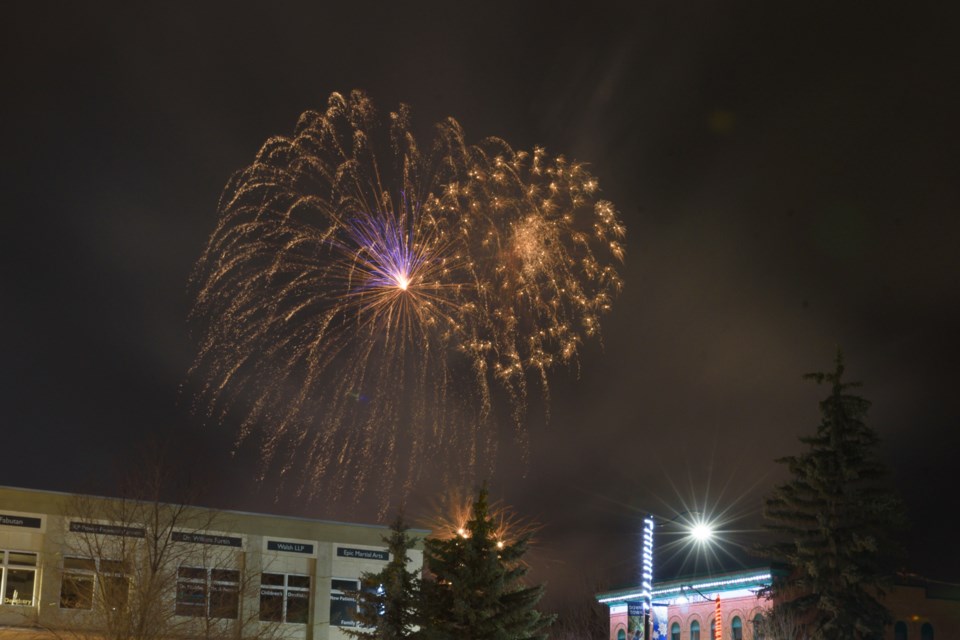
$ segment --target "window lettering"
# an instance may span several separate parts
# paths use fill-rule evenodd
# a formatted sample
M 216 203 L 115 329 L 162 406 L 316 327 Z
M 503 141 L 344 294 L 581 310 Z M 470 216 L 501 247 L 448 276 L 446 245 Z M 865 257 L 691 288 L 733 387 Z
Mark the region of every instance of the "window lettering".
M 333 578 L 331 582 L 330 611 L 330 622 L 331 626 L 352 627 L 357 627 L 356 617 L 357 605 L 356 598 L 352 595 L 359 590 L 359 581 L 351 579 L 343 579 Z
M 239 587 L 240 577 L 239 570 L 216 568 L 182 566 L 178 568 L 175 610 L 176 615 L 190 617 L 205 617 L 221 619 L 237 619 L 239 614 Z
M 3 605 L 24 606 L 34 606 L 36 602 L 35 594 L 36 586 L 36 569 L 38 562 L 38 554 L 34 552 L 28 552 L 8 550 L 0 550 L 0 593 L 3 597 L 0 601 Z
M 297 624 L 308 624 L 310 604 L 310 577 L 305 575 L 274 573 L 262 573 L 261 578 L 260 601 L 260 613 L 259 617 L 261 621 Z

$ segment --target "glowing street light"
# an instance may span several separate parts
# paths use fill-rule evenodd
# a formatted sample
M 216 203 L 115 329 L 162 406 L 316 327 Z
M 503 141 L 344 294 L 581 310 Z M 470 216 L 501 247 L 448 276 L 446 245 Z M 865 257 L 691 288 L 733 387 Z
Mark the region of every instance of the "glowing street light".
M 703 544 L 710 542 L 714 534 L 713 527 L 709 522 L 701 521 L 694 524 L 690 530 L 690 534 L 698 543 Z

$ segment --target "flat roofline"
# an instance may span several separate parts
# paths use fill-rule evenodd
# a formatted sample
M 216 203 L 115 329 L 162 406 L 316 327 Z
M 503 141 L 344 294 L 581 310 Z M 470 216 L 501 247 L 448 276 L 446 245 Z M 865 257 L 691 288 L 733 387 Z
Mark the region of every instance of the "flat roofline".
M 701 590 L 720 591 L 747 588 L 751 586 L 764 586 L 769 584 L 772 578 L 771 567 L 765 566 L 758 568 L 678 578 L 655 582 L 651 591 L 651 595 L 654 599 L 681 592 L 683 586 Z M 599 593 L 595 597 L 598 602 L 606 604 L 614 604 L 642 597 L 642 590 L 638 585 L 621 589 Z
M 310 523 L 352 527 L 360 527 L 374 529 L 389 529 L 389 525 L 350 522 L 309 518 L 305 517 L 226 509 L 221 509 L 203 505 L 188 504 L 188 507 L 199 509 L 209 509 L 220 513 L 268 518 L 275 518 Z M 125 498 L 113 496 L 104 496 L 92 494 L 84 494 L 60 491 L 19 487 L 7 485 L 0 485 L 0 489 L 7 489 L 15 491 L 23 491 L 64 497 L 79 496 L 85 496 L 105 500 L 124 500 Z M 408 531 L 420 534 L 429 535 L 432 530 L 416 528 L 409 528 Z M 126 499 L 136 502 L 146 502 L 141 500 Z

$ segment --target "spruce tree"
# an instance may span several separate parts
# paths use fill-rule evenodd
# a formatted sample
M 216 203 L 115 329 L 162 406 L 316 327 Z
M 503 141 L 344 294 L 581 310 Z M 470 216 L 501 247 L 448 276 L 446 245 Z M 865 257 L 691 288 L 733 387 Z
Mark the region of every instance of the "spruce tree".
M 411 561 L 407 553 L 417 543 L 408 533 L 409 528 L 399 514 L 391 525 L 389 536 L 382 538 L 388 546 L 390 560 L 381 572 L 361 574 L 361 590 L 355 594 L 357 601 L 356 619 L 360 627 L 346 632 L 357 638 L 375 640 L 397 640 L 416 637 L 421 579 L 417 570 L 410 570 L 407 566 Z
M 541 614 L 536 607 L 544 592 L 544 585 L 526 586 L 521 582 L 527 568 L 520 562 L 529 542 L 530 534 L 522 534 L 515 540 L 497 540 L 497 529 L 487 503 L 488 492 L 484 486 L 473 505 L 472 516 L 461 532 L 444 539 L 428 539 L 425 546 L 426 565 L 433 579 L 424 583 L 423 613 L 424 617 L 423 637 L 428 640 L 543 640 L 554 617 Z
M 842 354 L 838 352 L 834 372 L 809 374 L 805 378 L 830 386 L 831 392 L 820 404 L 822 419 L 815 435 L 799 439 L 807 447 L 801 454 L 776 460 L 788 467 L 791 478 L 766 499 L 764 513 L 768 527 L 779 541 L 763 549 L 765 556 L 788 567 L 784 575 L 775 579 L 770 591 L 778 613 L 804 622 L 811 637 L 824 640 L 846 640 L 882 637 L 884 626 L 890 622 L 890 614 L 878 599 L 892 571 L 892 562 L 900 554 L 895 535 L 904 522 L 902 503 L 883 482 L 884 469 L 873 456 L 879 437 L 864 421 L 870 402 L 849 392 L 860 383 L 843 382 L 844 367 Z

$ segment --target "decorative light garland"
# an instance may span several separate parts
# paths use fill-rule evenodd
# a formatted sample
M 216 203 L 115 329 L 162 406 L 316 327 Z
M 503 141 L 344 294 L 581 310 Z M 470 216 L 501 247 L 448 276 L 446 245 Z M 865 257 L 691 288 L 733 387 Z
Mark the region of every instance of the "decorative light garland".
M 672 594 L 678 594 L 690 587 L 704 591 L 719 587 L 761 582 L 768 583 L 773 578 L 769 572 L 721 580 L 692 584 L 685 584 L 674 587 L 655 589 L 651 589 L 651 596 L 660 597 Z M 644 597 L 644 591 L 640 591 L 598 599 L 598 603 L 607 603 L 623 601 L 633 598 Z

